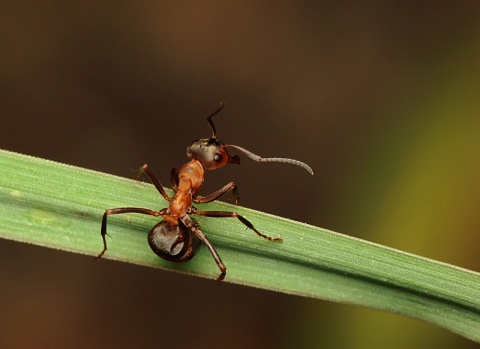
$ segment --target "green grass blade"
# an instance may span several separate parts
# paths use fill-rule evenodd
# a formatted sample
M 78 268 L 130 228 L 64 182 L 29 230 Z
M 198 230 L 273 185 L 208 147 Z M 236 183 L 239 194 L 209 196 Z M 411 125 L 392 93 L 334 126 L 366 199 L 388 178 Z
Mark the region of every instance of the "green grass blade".
M 221 256 L 228 269 L 225 281 L 293 294 L 365 306 L 406 315 L 434 323 L 480 343 L 480 274 L 297 222 L 220 202 L 202 205 L 205 210 L 235 210 L 249 219 L 260 231 L 273 236 L 281 234 L 285 240 L 281 243 L 265 241 L 246 229 L 238 220 L 198 217 L 199 223 Z M 100 252 L 103 246 L 99 232 L 101 217 L 105 209 L 125 206 L 144 207 L 158 210 L 168 205 L 152 185 L 0 150 L 0 237 L 93 256 Z M 187 273 L 214 279 L 219 272 L 207 249 L 203 248 L 192 261 L 185 263 L 172 263 L 162 260 L 152 253 L 146 241 L 147 233 L 159 219 L 134 213 L 109 217 L 108 231 L 112 238 L 107 240 L 109 249 L 103 257 L 137 264 Z

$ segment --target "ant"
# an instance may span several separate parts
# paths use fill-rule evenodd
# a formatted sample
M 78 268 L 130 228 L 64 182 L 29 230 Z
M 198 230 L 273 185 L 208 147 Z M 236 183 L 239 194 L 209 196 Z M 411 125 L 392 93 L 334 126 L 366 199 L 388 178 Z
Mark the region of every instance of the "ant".
M 107 250 L 106 238 L 107 232 L 107 217 L 114 214 L 137 213 L 164 218 L 161 222 L 155 225 L 148 235 L 148 242 L 153 252 L 163 259 L 174 262 L 184 262 L 193 258 L 202 243 L 206 245 L 221 272 L 216 281 L 222 281 L 225 277 L 227 268 L 205 234 L 197 227 L 190 215 L 196 215 L 210 217 L 221 217 L 236 218 L 259 236 L 270 241 L 282 241 L 282 237 L 270 237 L 259 232 L 252 223 L 236 212 L 216 211 L 202 211 L 191 205 L 211 202 L 218 199 L 228 192 L 232 191 L 235 204 L 239 205 L 239 193 L 235 183 L 231 182 L 220 189 L 206 196 L 199 196 L 203 183 L 205 170 L 212 170 L 220 168 L 229 163 L 240 164 L 240 159 L 238 155 L 230 156 L 226 148 L 235 149 L 256 162 L 279 162 L 293 164 L 303 168 L 313 175 L 312 169 L 306 164 L 298 160 L 283 158 L 263 158 L 247 150 L 235 145 L 227 145 L 217 140 L 216 135 L 216 129 L 212 119 L 216 115 L 223 109 L 225 104 L 221 102 L 218 108 L 206 118 L 213 133 L 210 139 L 200 139 L 193 142 L 187 149 L 187 155 L 192 159 L 178 170 L 176 168 L 172 169 L 170 178 L 174 192 L 173 198 L 167 195 L 162 185 L 146 163 L 142 165 L 137 175 L 146 174 L 161 195 L 169 202 L 169 206 L 158 211 L 145 208 L 127 207 L 108 209 L 104 212 L 101 227 L 101 235 L 103 240 L 104 248 L 96 258 L 101 258 Z

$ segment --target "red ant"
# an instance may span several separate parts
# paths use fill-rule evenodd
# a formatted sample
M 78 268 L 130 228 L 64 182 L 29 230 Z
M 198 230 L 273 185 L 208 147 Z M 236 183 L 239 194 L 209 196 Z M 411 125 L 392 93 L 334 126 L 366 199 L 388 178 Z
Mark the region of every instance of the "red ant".
M 145 173 L 150 179 L 158 191 L 169 203 L 169 207 L 156 211 L 145 208 L 127 207 L 107 209 L 103 216 L 101 230 L 104 247 L 102 251 L 96 258 L 101 258 L 107 250 L 106 238 L 107 216 L 114 214 L 135 213 L 162 217 L 163 221 L 155 225 L 148 235 L 148 241 L 153 252 L 163 259 L 174 262 L 183 262 L 192 259 L 198 250 L 202 241 L 207 246 L 221 272 L 216 281 L 222 281 L 226 274 L 226 267 L 215 249 L 203 232 L 197 228 L 190 215 L 197 215 L 209 217 L 224 217 L 237 218 L 247 227 L 252 230 L 259 236 L 270 241 L 282 241 L 282 237 L 270 237 L 261 233 L 245 218 L 236 212 L 216 211 L 204 211 L 196 209 L 192 204 L 208 203 L 218 199 L 232 190 L 235 204 L 239 204 L 239 196 L 236 184 L 232 181 L 220 189 L 204 197 L 199 196 L 204 180 L 204 170 L 212 170 L 220 168 L 228 163 L 241 164 L 238 155 L 230 156 L 226 148 L 232 148 L 259 162 L 281 162 L 301 166 L 313 175 L 312 169 L 306 164 L 297 160 L 282 158 L 263 158 L 235 145 L 226 145 L 216 139 L 216 130 L 212 118 L 224 108 L 223 101 L 218 108 L 208 116 L 207 121 L 213 133 L 212 138 L 195 140 L 187 149 L 187 154 L 192 160 L 181 167 L 179 171 L 172 169 L 170 177 L 174 192 L 174 197 L 168 196 L 161 184 L 146 163 L 139 169 L 139 175 Z

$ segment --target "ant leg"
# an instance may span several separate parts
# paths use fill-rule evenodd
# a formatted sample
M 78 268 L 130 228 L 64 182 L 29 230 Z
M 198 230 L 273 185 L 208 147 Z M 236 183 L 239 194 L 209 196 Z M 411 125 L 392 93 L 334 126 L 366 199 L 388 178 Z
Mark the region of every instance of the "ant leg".
M 172 168 L 170 178 L 171 183 L 174 190 L 176 192 L 178 188 L 179 182 L 179 173 L 177 168 Z
M 186 215 L 178 219 L 192 232 L 206 245 L 213 257 L 221 273 L 218 276 L 216 280 L 221 282 L 225 277 L 227 268 L 221 259 L 217 252 L 204 233 L 200 230 L 196 228 L 191 218 Z
M 108 235 L 106 230 L 107 226 L 107 215 L 117 214 L 132 213 L 137 213 L 154 216 L 159 216 L 162 214 L 159 212 L 144 208 L 124 207 L 125 208 L 120 208 L 108 209 L 104 212 L 102 220 L 101 230 L 101 234 L 103 241 L 104 247 L 100 254 L 95 259 L 99 259 L 103 256 L 107 249 L 106 239 L 106 235 Z
M 149 178 L 159 192 L 165 199 L 165 200 L 170 201 L 171 199 L 166 193 L 163 187 L 160 182 L 155 175 L 150 169 L 146 163 L 144 163 L 140 168 L 135 178 L 136 179 L 142 175 L 140 174 L 146 173 Z
M 281 237 L 272 237 L 265 235 L 261 233 L 254 227 L 252 223 L 242 216 L 236 212 L 218 211 L 202 211 L 198 210 L 194 207 L 192 207 L 192 214 L 195 214 L 208 217 L 232 218 L 237 218 L 248 228 L 252 230 L 259 236 L 267 240 L 272 241 L 281 241 L 284 239 Z
M 235 200 L 235 205 L 238 205 L 240 200 L 239 193 L 237 187 L 237 186 L 234 182 L 230 182 L 222 188 L 206 196 L 202 197 L 194 198 L 193 201 L 195 203 L 207 203 L 218 199 L 225 194 L 230 191 L 234 192 L 233 193 L 233 197 Z

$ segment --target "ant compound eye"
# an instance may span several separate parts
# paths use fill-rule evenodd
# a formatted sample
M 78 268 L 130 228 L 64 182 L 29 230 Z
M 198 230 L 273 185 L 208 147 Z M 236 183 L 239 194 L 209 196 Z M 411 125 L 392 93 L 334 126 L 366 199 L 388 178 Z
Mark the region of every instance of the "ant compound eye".
M 214 157 L 214 161 L 217 162 L 221 162 L 223 159 L 222 155 L 218 154 L 215 154 Z

